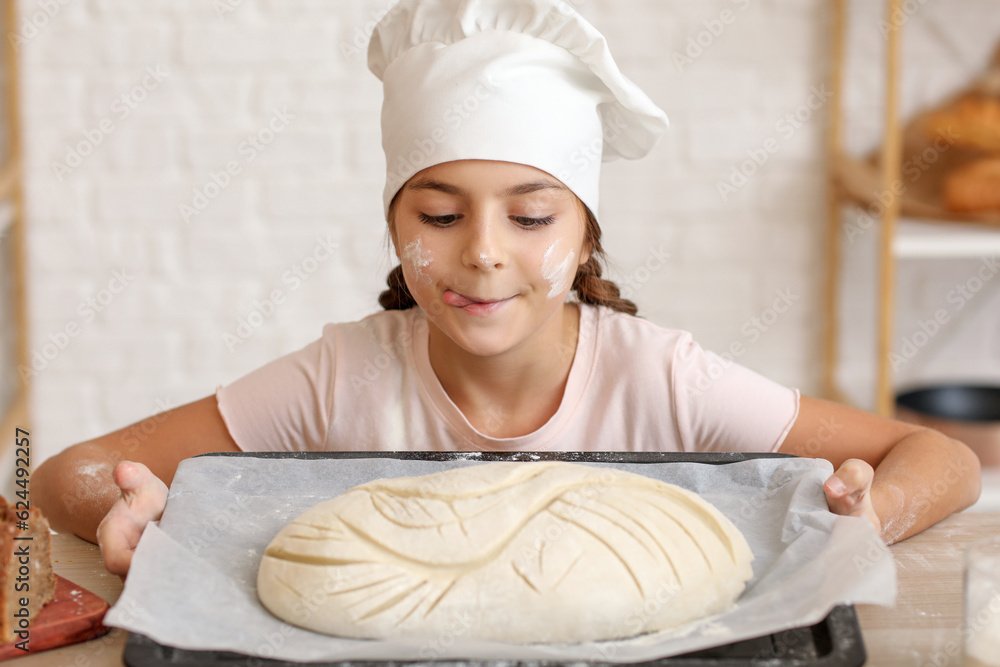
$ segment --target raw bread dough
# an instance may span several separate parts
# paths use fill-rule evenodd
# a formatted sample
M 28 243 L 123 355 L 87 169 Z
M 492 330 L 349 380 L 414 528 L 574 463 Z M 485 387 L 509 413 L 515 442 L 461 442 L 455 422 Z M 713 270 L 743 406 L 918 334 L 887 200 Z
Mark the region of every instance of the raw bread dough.
M 562 462 L 499 462 L 464 467 L 424 476 L 375 480 L 313 507 L 288 524 L 268 545 L 258 573 L 258 595 L 263 605 L 282 620 L 319 632 L 353 638 L 468 637 L 518 643 L 569 643 L 627 637 L 668 628 L 721 611 L 739 596 L 752 573 L 752 554 L 744 537 L 723 514 L 692 492 L 647 477 L 609 468 Z

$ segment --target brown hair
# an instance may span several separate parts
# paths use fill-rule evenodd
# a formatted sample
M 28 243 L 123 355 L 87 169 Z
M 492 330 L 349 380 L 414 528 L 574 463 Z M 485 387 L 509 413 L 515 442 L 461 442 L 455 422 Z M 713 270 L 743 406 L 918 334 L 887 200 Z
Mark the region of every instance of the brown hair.
M 580 206 L 586 217 L 585 240 L 591 247 L 590 256 L 586 262 L 578 267 L 572 286 L 582 303 L 606 306 L 616 311 L 632 315 L 637 315 L 637 307 L 635 303 L 620 296 L 620 289 L 614 282 L 602 278 L 602 265 L 605 260 L 605 253 L 601 244 L 601 230 L 593 213 L 578 199 Z M 386 310 L 404 310 L 417 305 L 406 285 L 401 265 L 397 265 L 389 274 L 387 278 L 388 288 L 379 295 L 379 304 Z M 388 219 L 390 228 L 393 224 L 396 204 L 399 192 L 389 204 Z

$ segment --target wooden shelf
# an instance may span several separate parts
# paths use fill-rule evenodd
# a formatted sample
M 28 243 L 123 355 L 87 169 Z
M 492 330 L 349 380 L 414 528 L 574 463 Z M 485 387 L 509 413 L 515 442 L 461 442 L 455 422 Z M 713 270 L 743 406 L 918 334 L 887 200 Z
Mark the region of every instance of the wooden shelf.
M 12 160 L 7 160 L 0 168 L 0 199 L 6 199 L 12 195 L 17 183 L 17 164 Z
M 28 428 L 28 398 L 23 391 L 15 395 L 11 403 L 0 417 L 0 427 L 7 438 L 13 440 L 16 427 Z
M 0 238 L 4 237 L 12 230 L 14 221 L 14 208 L 10 201 L 0 200 Z
M 900 179 L 905 189 L 900 199 L 900 211 L 902 215 L 925 220 L 995 227 L 1000 230 L 1000 212 L 988 212 L 977 214 L 958 214 L 948 210 L 942 205 L 932 182 L 932 177 L 910 180 L 906 178 Z M 839 155 L 833 160 L 834 170 L 834 182 L 841 196 L 863 208 L 873 217 L 880 217 L 881 205 L 878 194 L 884 193 L 883 178 L 880 168 L 872 159 L 865 160 Z
M 886 25 L 890 27 L 885 35 L 884 112 L 885 125 L 881 148 L 864 159 L 854 158 L 844 152 L 843 82 L 846 57 L 846 31 L 849 0 L 830 0 L 832 13 L 830 86 L 832 90 L 827 138 L 828 173 L 826 315 L 823 344 L 824 356 L 823 387 L 825 396 L 842 402 L 845 397 L 835 377 L 840 356 L 839 321 L 841 249 L 844 232 L 843 207 L 850 204 L 866 216 L 865 227 L 876 226 L 878 250 L 878 274 L 875 294 L 877 311 L 875 412 L 891 418 L 895 411 L 895 392 L 890 358 L 895 343 L 893 333 L 896 310 L 896 262 L 901 259 L 986 256 L 1000 252 L 1000 211 L 975 214 L 959 214 L 947 209 L 941 196 L 945 182 L 954 169 L 975 157 L 973 147 L 942 135 L 933 116 L 917 116 L 904 126 L 900 118 L 901 23 L 895 19 L 903 13 L 903 0 L 884 0 Z M 992 66 L 1000 69 L 1000 49 Z
M 901 218 L 898 224 L 896 235 L 893 242 L 893 252 L 896 257 L 902 259 L 935 258 L 969 258 L 1000 255 L 1000 226 L 993 227 L 984 225 L 909 218 Z
M 6 39 L 0 47 L 0 67 L 3 73 L 0 89 L 0 103 L 6 104 L 6 122 L 0 131 L 6 132 L 8 152 L 0 165 L 0 232 L 5 236 L 4 243 L 8 249 L 0 270 L 9 274 L 11 284 L 9 313 L 7 303 L 0 304 L 4 312 L 0 315 L 11 320 L 15 334 L 15 348 L 10 372 L 15 374 L 17 365 L 30 365 L 28 347 L 28 316 L 24 211 L 21 167 L 22 163 L 19 65 L 17 49 L 12 41 Z M 9 406 L 0 405 L 0 433 L 4 433 L 4 440 L 0 441 L 0 455 L 6 456 L 4 460 L 12 463 L 13 434 L 15 425 L 29 429 L 29 412 L 30 381 L 20 381 L 20 376 L 17 391 Z M 3 2 L 0 6 L 0 24 L 9 30 L 18 24 L 19 13 L 15 2 Z M 5 467 L 0 466 L 0 475 Z

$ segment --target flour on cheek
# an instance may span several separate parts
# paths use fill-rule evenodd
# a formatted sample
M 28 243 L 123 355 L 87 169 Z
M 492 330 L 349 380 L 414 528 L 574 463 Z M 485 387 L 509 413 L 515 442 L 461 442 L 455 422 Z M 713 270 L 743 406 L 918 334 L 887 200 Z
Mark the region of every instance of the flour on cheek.
M 424 271 L 433 262 L 433 257 L 430 251 L 423 248 L 421 236 L 406 246 L 403 251 L 403 258 L 410 266 L 415 277 L 419 280 L 427 284 L 431 284 L 432 280 Z
M 547 298 L 554 298 L 568 289 L 573 276 L 572 271 L 574 265 L 575 253 L 572 249 L 560 262 L 556 257 L 555 252 L 559 242 L 557 241 L 547 248 L 543 257 L 542 268 L 542 277 L 549 283 L 550 287 Z

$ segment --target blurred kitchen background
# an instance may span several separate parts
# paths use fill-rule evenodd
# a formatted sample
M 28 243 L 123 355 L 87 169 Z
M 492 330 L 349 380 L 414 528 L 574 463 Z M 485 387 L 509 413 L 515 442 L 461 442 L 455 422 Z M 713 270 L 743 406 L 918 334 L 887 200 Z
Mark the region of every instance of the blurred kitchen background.
M 380 84 L 365 64 L 372 26 L 395 4 L 389 0 L 4 0 L 5 49 L 0 226 L 0 395 L 2 492 L 11 490 L 14 425 L 30 425 L 32 465 L 68 446 L 191 401 L 318 337 L 325 322 L 358 319 L 378 309 L 377 296 L 392 265 L 380 202 L 385 168 L 379 137 Z M 843 63 L 843 148 L 860 161 L 883 146 L 887 35 L 891 20 L 901 29 L 900 107 L 904 123 L 982 81 L 1000 44 L 1000 12 L 995 0 L 909 0 L 889 19 L 885 2 L 847 1 L 844 58 L 832 57 L 835 19 L 833 0 L 570 0 L 606 37 L 620 67 L 668 113 L 672 128 L 652 153 L 640 161 L 605 163 L 599 212 L 612 275 L 653 323 L 691 331 L 701 344 L 722 354 L 741 343 L 738 362 L 808 394 L 830 395 L 824 377 L 824 333 L 828 331 L 826 278 L 831 246 L 826 231 L 831 162 L 826 135 L 835 113 L 830 98 L 830 72 Z M 996 280 L 1000 225 L 945 222 L 919 231 L 897 266 L 893 327 L 893 391 L 952 383 L 1000 386 L 1000 278 Z M 876 410 L 879 224 L 871 206 L 844 205 L 835 376 L 841 399 Z M 1000 509 L 1000 476 L 993 470 L 981 506 Z

